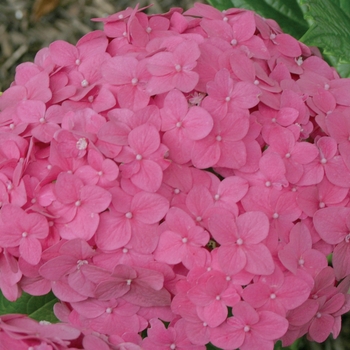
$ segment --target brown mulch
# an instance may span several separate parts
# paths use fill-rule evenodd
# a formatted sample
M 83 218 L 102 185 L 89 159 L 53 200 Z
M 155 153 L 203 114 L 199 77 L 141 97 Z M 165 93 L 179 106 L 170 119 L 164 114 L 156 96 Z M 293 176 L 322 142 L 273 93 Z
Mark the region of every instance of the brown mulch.
M 32 61 L 37 51 L 58 39 L 67 41 L 74 44 L 87 32 L 97 29 L 102 29 L 100 23 L 91 22 L 89 18 L 103 17 L 121 10 L 129 6 L 134 8 L 137 3 L 142 7 L 154 3 L 147 13 L 164 13 L 174 6 L 186 9 L 193 5 L 194 0 L 117 0 L 0 0 L 0 91 L 3 91 L 9 87 L 14 78 L 16 66 L 23 62 Z M 329 339 L 324 344 L 319 344 L 303 341 L 298 349 L 317 350 L 350 350 L 350 315 L 344 317 L 342 333 L 336 341 Z

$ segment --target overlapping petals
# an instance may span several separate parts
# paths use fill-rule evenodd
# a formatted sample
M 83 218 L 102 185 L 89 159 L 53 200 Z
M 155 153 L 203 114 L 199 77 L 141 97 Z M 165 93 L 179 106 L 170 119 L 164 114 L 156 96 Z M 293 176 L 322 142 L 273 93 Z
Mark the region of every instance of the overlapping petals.
M 12 86 L 0 96 L 0 289 L 6 298 L 14 302 L 24 291 L 33 295 L 45 295 L 51 290 L 60 301 L 53 309 L 61 324 L 38 323 L 18 315 L 0 316 L 0 344 L 9 349 L 186 349 L 203 350 L 208 342 L 224 349 L 272 349 L 279 338 L 285 347 L 304 335 L 321 343 L 332 333 L 335 338 L 341 329 L 341 315 L 350 310 L 350 234 L 349 190 L 350 186 L 350 117 L 349 80 L 340 78 L 334 70 L 311 50 L 281 30 L 276 23 L 263 20 L 251 11 L 232 9 L 223 12 L 199 3 L 184 13 L 176 7 L 165 14 L 148 16 L 137 6 L 102 19 L 105 29 L 88 33 L 75 45 L 58 40 L 40 51 L 33 62 L 20 64 Z

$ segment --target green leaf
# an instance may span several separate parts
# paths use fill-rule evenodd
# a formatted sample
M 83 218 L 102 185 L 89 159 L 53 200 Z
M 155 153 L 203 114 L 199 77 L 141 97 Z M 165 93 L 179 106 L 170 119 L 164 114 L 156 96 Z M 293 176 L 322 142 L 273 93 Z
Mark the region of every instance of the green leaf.
M 303 11 L 306 10 L 298 4 L 297 0 L 208 0 L 215 7 L 221 10 L 227 9 L 232 7 L 243 8 L 254 11 L 266 18 L 275 20 L 281 27 L 283 31 L 290 34 L 298 39 L 306 32 L 309 26 L 304 17 Z
M 322 49 L 325 54 L 336 57 L 339 63 L 350 63 L 350 2 L 347 0 L 299 0 L 306 8 L 305 16 L 311 20 L 312 24 L 308 31 L 302 36 L 301 41 L 310 46 L 316 46 Z
M 206 349 L 209 350 L 221 350 L 221 349 L 216 347 L 210 343 L 206 345 Z
M 275 347 L 274 345 L 274 350 L 296 350 L 300 349 L 300 339 L 297 339 L 293 344 L 287 347 L 282 347 L 282 342 L 280 341 L 276 342 Z
M 34 319 L 38 321 L 44 320 L 55 324 L 58 320 L 53 312 L 53 306 L 58 300 L 51 291 L 50 293 L 43 296 L 34 296 L 24 293 L 22 295 L 19 299 L 14 302 L 7 300 L 0 291 L 0 315 L 11 314 L 15 313 L 18 314 L 25 314 Z

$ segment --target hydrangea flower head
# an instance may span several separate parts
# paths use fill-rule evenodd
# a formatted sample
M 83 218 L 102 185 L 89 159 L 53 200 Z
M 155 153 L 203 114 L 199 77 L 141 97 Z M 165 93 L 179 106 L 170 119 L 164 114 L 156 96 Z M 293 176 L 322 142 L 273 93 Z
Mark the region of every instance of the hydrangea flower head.
M 45 295 L 51 290 L 59 300 L 53 309 L 61 323 L 50 325 L 17 315 L 0 316 L 0 343 L 10 349 L 186 349 L 203 350 L 208 343 L 226 349 L 272 349 L 279 339 L 286 345 L 303 336 L 322 343 L 331 333 L 337 337 L 341 327 L 341 315 L 350 310 L 350 233 L 349 193 L 350 185 L 350 114 L 349 83 L 309 48 L 281 30 L 275 22 L 263 19 L 251 11 L 236 9 L 221 11 L 197 2 L 188 12 L 175 7 L 163 15 L 148 15 L 136 6 L 95 21 L 103 22 L 103 29 L 87 34 L 75 45 L 59 40 L 38 52 L 34 62 L 19 65 L 14 82 L 0 97 L 0 288 L 5 297 L 14 302 L 25 291 L 34 295 Z M 326 258 L 332 255 L 332 265 Z

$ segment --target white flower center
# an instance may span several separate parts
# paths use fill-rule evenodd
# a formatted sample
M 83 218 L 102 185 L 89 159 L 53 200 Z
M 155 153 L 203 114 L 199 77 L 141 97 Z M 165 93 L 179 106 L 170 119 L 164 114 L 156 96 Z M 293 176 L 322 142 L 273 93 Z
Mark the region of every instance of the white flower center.
M 80 138 L 76 143 L 76 148 L 80 150 L 84 150 L 86 149 L 88 144 L 86 139 L 84 138 Z
M 84 88 L 88 86 L 89 84 L 89 82 L 85 79 L 81 82 L 81 86 Z

